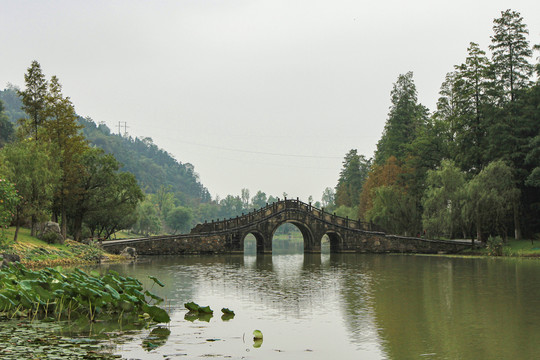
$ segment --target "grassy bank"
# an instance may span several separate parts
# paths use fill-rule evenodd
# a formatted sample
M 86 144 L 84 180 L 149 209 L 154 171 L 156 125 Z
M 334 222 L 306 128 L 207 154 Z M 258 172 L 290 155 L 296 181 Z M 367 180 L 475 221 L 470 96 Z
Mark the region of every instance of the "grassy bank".
M 535 257 L 540 258 L 540 241 L 531 241 L 530 239 L 520 240 L 516 240 L 510 237 L 506 243 L 494 244 L 488 244 L 487 248 L 464 251 L 463 254 L 490 256 L 524 257 Z
M 91 264 L 103 261 L 121 261 L 126 259 L 117 255 L 111 255 L 96 246 L 84 244 L 67 239 L 63 245 L 55 244 L 49 244 L 37 238 L 30 235 L 30 230 L 22 228 L 19 231 L 17 242 L 12 241 L 14 235 L 15 229 L 14 227 L 7 229 L 6 233 L 8 240 L 7 245 L 2 246 L 0 253 L 10 253 L 19 255 L 23 264 L 29 267 L 56 266 Z

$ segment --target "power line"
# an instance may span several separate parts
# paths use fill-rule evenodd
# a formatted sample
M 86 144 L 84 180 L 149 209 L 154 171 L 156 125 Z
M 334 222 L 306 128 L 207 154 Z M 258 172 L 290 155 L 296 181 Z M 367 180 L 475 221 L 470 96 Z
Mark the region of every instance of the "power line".
M 305 158 L 329 159 L 342 159 L 342 157 L 328 156 L 308 155 L 292 154 L 276 153 L 248 150 L 230 148 L 203 144 L 181 140 L 176 142 L 182 143 L 199 146 L 213 149 L 231 151 L 244 153 L 255 154 L 267 155 L 274 156 L 292 157 Z

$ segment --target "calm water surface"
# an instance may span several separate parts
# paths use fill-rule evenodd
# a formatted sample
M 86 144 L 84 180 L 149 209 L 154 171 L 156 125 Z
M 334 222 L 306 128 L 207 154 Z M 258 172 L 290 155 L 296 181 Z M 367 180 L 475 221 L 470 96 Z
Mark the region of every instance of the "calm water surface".
M 151 329 L 135 332 L 119 339 L 116 352 L 129 359 L 184 359 L 188 358 L 283 359 L 540 359 L 540 261 L 523 259 L 478 259 L 423 256 L 338 254 L 298 255 L 155 257 L 143 258 L 137 264 L 104 266 L 143 280 L 147 289 L 153 284 L 146 275 L 154 275 L 167 285 L 163 288 L 152 287 L 152 291 L 166 298 L 171 312 L 170 334 L 166 341 L 153 340 Z M 187 312 L 182 304 L 190 301 L 209 306 L 216 312 L 209 322 L 197 320 L 191 322 L 183 319 Z M 256 329 L 262 330 L 265 339 L 259 349 L 253 347 L 252 331 Z M 222 321 L 220 309 L 224 307 L 234 310 L 236 315 L 231 321 Z M 153 341 L 157 347 L 150 350 L 142 344 Z

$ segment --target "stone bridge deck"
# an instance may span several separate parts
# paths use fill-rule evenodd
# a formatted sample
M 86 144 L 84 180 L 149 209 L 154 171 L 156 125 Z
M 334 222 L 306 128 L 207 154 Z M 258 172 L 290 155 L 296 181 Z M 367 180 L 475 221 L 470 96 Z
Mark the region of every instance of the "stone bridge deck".
M 447 241 L 389 235 L 379 231 L 374 231 L 370 225 L 356 220 L 337 216 L 297 200 L 286 199 L 268 205 L 260 209 L 234 218 L 208 222 L 195 226 L 189 234 L 133 239 L 106 241 L 102 243 L 103 247 L 110 252 L 119 252 L 127 246 L 135 247 L 139 254 L 155 255 L 162 254 L 239 253 L 244 251 L 244 239 L 249 234 L 255 235 L 258 253 L 272 253 L 272 238 L 276 230 L 284 223 L 292 223 L 298 227 L 304 237 L 304 251 L 308 253 L 317 253 L 321 251 L 321 239 L 326 234 L 330 241 L 330 251 L 334 253 L 345 252 L 380 253 L 456 253 L 471 246 L 471 241 Z

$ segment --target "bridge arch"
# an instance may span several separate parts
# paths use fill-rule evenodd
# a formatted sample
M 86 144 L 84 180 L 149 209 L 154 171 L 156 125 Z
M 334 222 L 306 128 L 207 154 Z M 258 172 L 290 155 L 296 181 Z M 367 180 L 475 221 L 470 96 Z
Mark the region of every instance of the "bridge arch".
M 262 233 L 256 230 L 251 230 L 244 233 L 241 240 L 241 247 L 242 251 L 243 251 L 245 244 L 245 240 L 248 235 L 252 235 L 255 237 L 256 245 L 256 252 L 259 253 L 263 253 L 269 251 L 264 249 L 266 249 L 266 245 L 268 241 Z
M 339 252 L 343 247 L 343 238 L 339 232 L 334 231 L 330 230 L 331 231 L 327 231 L 322 235 L 324 236 L 325 234 L 328 238 L 330 243 L 330 252 L 333 253 Z M 321 238 L 320 242 L 321 240 L 322 242 L 322 236 Z
M 310 227 L 306 224 L 304 222 L 293 219 L 286 219 L 275 224 L 270 233 L 270 242 L 271 242 L 278 228 L 284 224 L 289 223 L 295 225 L 302 234 L 304 247 L 304 252 L 312 252 L 315 250 L 312 248 L 316 247 L 316 243 L 314 233 Z M 320 240 L 319 242 L 319 251 L 320 249 Z

